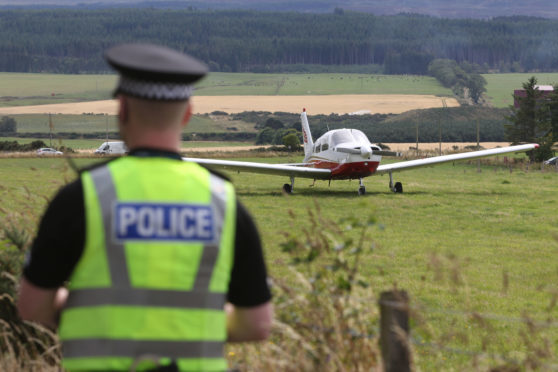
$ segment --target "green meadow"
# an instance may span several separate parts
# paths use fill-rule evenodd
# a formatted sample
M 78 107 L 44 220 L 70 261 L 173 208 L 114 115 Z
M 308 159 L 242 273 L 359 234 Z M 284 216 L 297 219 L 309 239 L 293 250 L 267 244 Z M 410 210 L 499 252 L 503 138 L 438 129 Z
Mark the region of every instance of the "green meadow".
M 117 79 L 116 75 L 85 75 L 44 74 L 38 73 L 14 73 L 0 72 L 0 105 L 5 106 L 30 105 L 101 100 L 110 99 L 112 90 L 113 90 Z
M 434 78 L 425 76 L 399 75 L 338 74 L 329 73 L 319 74 L 256 74 L 212 73 L 196 86 L 196 94 L 204 96 L 223 95 L 319 95 L 342 94 L 423 94 L 449 96 L 451 91 L 441 86 Z
M 537 79 L 539 85 L 553 85 L 558 84 L 558 73 L 509 73 L 505 74 L 483 74 L 483 77 L 487 80 L 486 90 L 487 88 L 486 94 L 492 106 L 502 108 L 513 104 L 513 94 L 515 89 L 522 89 L 522 84 L 526 82 L 530 77 L 535 76 Z
M 500 159 L 482 161 L 480 174 L 475 162 L 450 164 L 393 174 L 395 179 L 403 183 L 404 194 L 394 194 L 388 190 L 388 176 L 365 178 L 367 195 L 357 197 L 358 181 L 317 182 L 312 188 L 312 180 L 296 179 L 294 194 L 287 196 L 281 193 L 282 184 L 288 182 L 288 178 L 242 173 L 229 174 L 236 187 L 239 198 L 252 213 L 260 230 L 270 273 L 274 278 L 287 278 L 293 274 L 288 267 L 289 259 L 280 249 L 286 231 L 302 234 L 302 228 L 312 225 L 307 213 L 312 210 L 323 220 L 340 221 L 349 217 L 364 221 L 374 215 L 378 223 L 370 231 L 361 260 L 361 273 L 373 290 L 374 297 L 360 299 L 368 304 L 371 313 L 377 312 L 377 297 L 380 292 L 395 287 L 409 291 L 413 307 L 412 327 L 413 355 L 419 370 L 441 370 L 450 371 L 477 370 L 475 366 L 493 366 L 513 362 L 521 363 L 536 355 L 544 363 L 556 363 L 558 324 L 556 301 L 558 294 L 558 200 L 557 196 L 558 169 L 522 163 L 511 168 Z M 63 184 L 76 176 L 64 159 L 0 159 L 0 193 L 2 200 L 1 220 L 14 211 L 28 209 L 34 211 L 34 219 L 41 215 L 47 199 Z M 245 159 L 254 161 L 299 162 L 299 157 Z M 540 356 L 539 347 L 548 349 L 555 359 Z M 97 160 L 75 159 L 80 166 Z
M 105 140 L 104 138 L 94 139 L 59 139 L 53 138 L 52 141 L 48 138 L 40 138 L 47 146 L 59 148 L 62 146 L 68 147 L 74 150 L 93 150 L 98 148 Z M 182 141 L 181 146 L 182 149 L 190 149 L 214 147 L 231 147 L 246 146 L 250 144 L 246 142 L 230 141 Z M 37 140 L 37 138 L 2 137 L 0 137 L 0 141 L 16 141 L 20 144 L 26 144 Z M 109 141 L 115 141 L 119 139 L 109 138 Z
M 205 96 L 226 95 L 315 95 L 338 94 L 424 94 L 446 96 L 452 96 L 451 90 L 443 87 L 433 78 L 427 76 L 325 73 L 321 74 L 283 74 L 225 73 L 213 72 L 196 86 L 196 94 Z M 82 74 L 76 75 L 9 73 L 0 72 L 0 106 L 28 105 L 86 101 L 110 99 L 117 77 L 112 74 L 90 75 Z M 513 103 L 512 96 L 514 89 L 520 89 L 522 84 L 531 76 L 536 76 L 540 85 L 552 85 L 558 83 L 558 73 L 508 73 L 504 74 L 484 74 L 487 84 L 486 96 L 494 107 L 506 107 Z
M 111 132 L 118 132 L 116 115 L 93 115 L 89 114 L 73 115 L 66 115 L 58 114 L 50 116 L 46 114 L 21 114 L 9 116 L 16 120 L 18 133 L 49 133 L 50 129 L 49 123 L 52 122 L 54 134 L 59 133 L 74 133 L 83 134 Z M 221 116 L 211 117 L 207 115 L 193 115 L 183 133 L 227 133 L 232 131 L 245 132 L 256 132 L 253 123 L 249 123 L 239 120 L 232 120 L 226 116 Z
M 275 74 L 237 73 L 211 73 L 196 86 L 196 94 L 204 96 L 229 95 L 315 95 L 338 94 L 421 94 L 451 96 L 451 90 L 442 87 L 434 78 L 425 76 L 349 74 Z M 116 83 L 117 75 L 76 75 L 0 73 L 0 106 L 32 105 L 109 99 Z

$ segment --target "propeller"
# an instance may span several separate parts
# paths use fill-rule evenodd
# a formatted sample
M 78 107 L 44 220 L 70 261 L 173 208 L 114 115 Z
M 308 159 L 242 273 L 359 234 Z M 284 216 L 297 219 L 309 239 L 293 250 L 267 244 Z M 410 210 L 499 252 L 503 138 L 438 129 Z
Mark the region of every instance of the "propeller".
M 398 157 L 402 156 L 401 152 L 396 152 L 384 150 L 379 150 L 363 147 L 356 148 L 352 148 L 336 147 L 336 151 L 344 153 L 360 155 L 364 157 L 370 157 L 371 154 L 383 156 L 393 156 Z
M 384 156 L 388 156 L 401 157 L 402 155 L 402 153 L 400 152 L 396 152 L 384 150 L 376 150 L 372 152 L 374 153 L 372 154 Z

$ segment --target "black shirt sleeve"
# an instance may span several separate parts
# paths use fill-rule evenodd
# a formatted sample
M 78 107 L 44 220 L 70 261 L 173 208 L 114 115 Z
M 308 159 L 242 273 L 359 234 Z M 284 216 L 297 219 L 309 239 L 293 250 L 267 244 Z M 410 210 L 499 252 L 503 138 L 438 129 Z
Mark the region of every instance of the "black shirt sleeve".
M 235 249 L 233 266 L 227 300 L 237 306 L 244 307 L 250 307 L 260 305 L 271 300 L 271 295 L 267 280 L 267 273 L 262 250 L 259 234 L 253 220 L 247 211 L 241 203 L 237 201 L 237 224 L 235 242 Z
M 26 279 L 36 286 L 49 289 L 61 287 L 69 278 L 83 251 L 85 242 L 85 217 L 82 185 L 80 178 L 62 188 L 49 205 L 40 223 L 38 232 L 25 263 L 23 273 Z

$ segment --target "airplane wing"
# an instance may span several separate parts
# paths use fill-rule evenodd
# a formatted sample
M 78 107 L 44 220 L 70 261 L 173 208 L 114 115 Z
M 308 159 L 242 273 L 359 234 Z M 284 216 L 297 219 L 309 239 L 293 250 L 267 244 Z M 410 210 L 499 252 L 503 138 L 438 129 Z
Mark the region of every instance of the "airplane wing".
M 297 177 L 316 179 L 329 179 L 331 175 L 331 171 L 328 169 L 324 169 L 309 167 L 305 163 L 297 164 L 273 164 L 250 162 L 194 158 L 184 158 L 182 160 L 197 163 L 211 169 L 220 170 L 247 171 L 246 172 L 285 176 L 292 177 Z
M 459 160 L 473 159 L 509 153 L 529 151 L 538 147 L 538 144 L 526 144 L 524 145 L 511 146 L 505 147 L 455 154 L 439 156 L 428 158 L 393 163 L 391 164 L 379 165 L 375 173 L 376 174 L 382 174 L 406 170 L 419 167 L 425 167 L 447 162 L 451 162 Z

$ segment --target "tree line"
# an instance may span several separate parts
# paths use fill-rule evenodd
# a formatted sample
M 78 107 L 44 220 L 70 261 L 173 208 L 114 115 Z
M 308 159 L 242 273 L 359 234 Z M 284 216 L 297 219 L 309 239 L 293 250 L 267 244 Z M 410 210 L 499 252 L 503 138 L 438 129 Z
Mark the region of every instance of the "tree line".
M 93 10 L 52 9 L 48 10 L 0 10 L 0 71 L 74 73 L 110 71 L 101 56 L 101 52 L 111 45 L 124 42 L 154 42 L 185 51 L 207 62 L 213 71 L 261 71 L 276 70 L 276 66 L 295 65 L 357 66 L 370 65 L 380 66 L 386 74 L 427 74 L 429 64 L 435 59 L 445 59 L 479 65 L 483 70 L 516 71 L 550 71 L 558 69 L 558 21 L 531 17 L 502 17 L 489 20 L 450 19 L 408 14 L 385 16 L 354 12 L 336 12 L 332 14 L 306 14 L 291 12 L 223 11 L 143 9 L 105 9 Z
M 484 142 L 501 142 L 507 140 L 504 127 L 508 122 L 505 118 L 513 113 L 509 110 L 475 106 L 464 106 L 460 107 L 438 108 L 419 110 L 414 110 L 399 114 L 337 115 L 338 114 L 309 116 L 309 123 L 314 140 L 325 133 L 328 129 L 353 128 L 363 131 L 372 142 L 415 142 L 418 128 L 420 142 L 437 142 L 440 138 L 440 129 L 443 142 L 475 142 L 477 138 L 477 124 L 480 129 L 480 140 Z M 199 140 L 255 141 L 259 144 L 271 144 L 282 145 L 286 136 L 293 134 L 302 140 L 301 131 L 300 114 L 277 112 L 265 112 L 249 111 L 230 115 L 231 120 L 238 120 L 248 123 L 254 123 L 259 132 L 231 132 L 183 133 L 182 140 Z M 90 133 L 58 132 L 54 135 L 59 139 L 106 138 L 107 133 L 103 132 Z M 18 133 L 16 127 L 12 130 L 0 133 L 0 137 L 41 138 L 49 138 L 49 132 L 33 133 Z M 109 138 L 118 138 L 118 132 L 108 132 Z M 16 123 L 15 119 L 6 116 L 2 121 Z M 290 136 L 288 144 L 294 144 L 294 138 Z M 558 121 L 558 112 L 555 117 Z
M 506 142 L 505 126 L 507 122 L 505 117 L 511 113 L 508 109 L 499 109 L 471 106 L 443 108 L 410 111 L 402 114 L 340 115 L 335 114 L 327 115 L 313 115 L 309 117 L 309 124 L 314 141 L 329 130 L 345 128 L 351 128 L 358 129 L 365 133 L 372 143 L 391 142 L 395 143 L 408 142 L 412 143 L 416 141 L 418 128 L 418 142 L 438 142 L 441 138 L 443 142 L 476 142 L 478 124 L 480 141 L 485 142 Z M 256 123 L 259 130 L 256 140 L 258 144 L 282 144 L 285 136 L 292 133 L 296 133 L 301 141 L 300 131 L 301 127 L 300 114 L 259 112 L 245 112 L 231 115 L 233 119 Z

